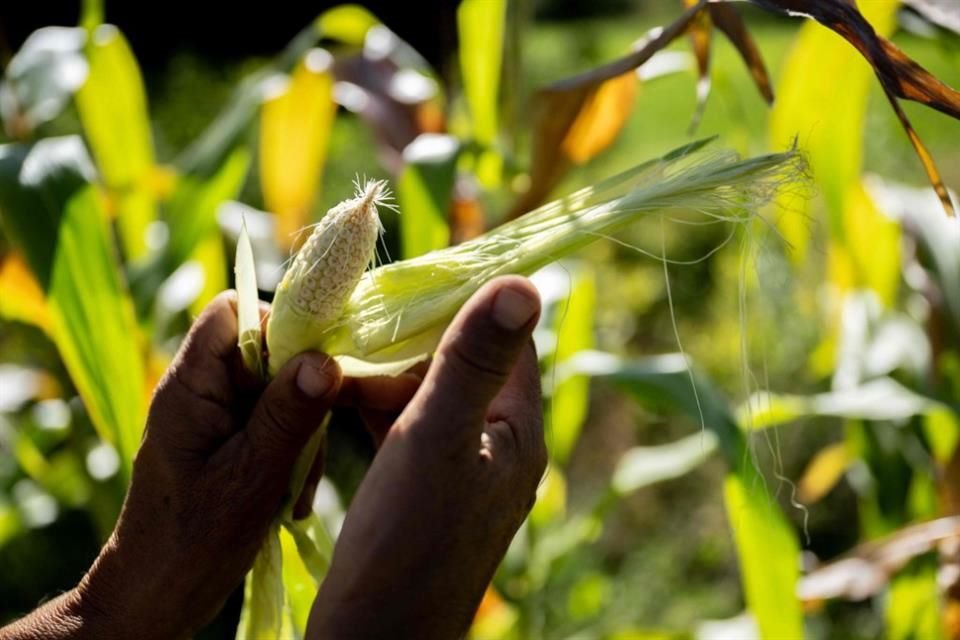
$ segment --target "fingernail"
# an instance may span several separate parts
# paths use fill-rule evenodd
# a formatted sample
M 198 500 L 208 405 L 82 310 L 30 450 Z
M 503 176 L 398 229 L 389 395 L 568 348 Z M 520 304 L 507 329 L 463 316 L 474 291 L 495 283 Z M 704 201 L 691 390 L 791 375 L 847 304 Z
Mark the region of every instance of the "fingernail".
M 296 377 L 296 383 L 301 392 L 309 397 L 316 398 L 324 396 L 329 390 L 333 382 L 332 377 L 324 370 L 309 362 L 302 362 Z
M 525 291 L 512 287 L 507 287 L 498 292 L 493 305 L 493 318 L 504 330 L 515 331 L 528 324 L 537 311 L 538 301 Z

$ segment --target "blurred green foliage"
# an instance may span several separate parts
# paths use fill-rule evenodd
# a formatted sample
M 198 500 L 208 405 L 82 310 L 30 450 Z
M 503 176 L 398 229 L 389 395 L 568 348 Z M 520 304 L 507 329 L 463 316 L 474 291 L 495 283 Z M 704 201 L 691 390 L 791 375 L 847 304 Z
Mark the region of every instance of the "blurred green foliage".
M 853 110 L 839 155 L 862 155 L 863 165 L 851 173 L 813 176 L 854 204 L 838 208 L 814 188 L 768 212 L 747 234 L 733 236 L 721 225 L 698 228 L 651 216 L 615 242 L 600 242 L 537 276 L 547 307 L 537 340 L 543 359 L 551 463 L 537 506 L 506 558 L 471 632 L 475 638 L 709 638 L 718 633 L 793 637 L 802 623 L 808 638 L 933 637 L 957 632 L 945 625 L 960 605 L 936 585 L 936 570 L 955 566 L 956 558 L 928 553 L 885 568 L 885 580 L 860 599 L 844 593 L 799 599 L 789 589 L 803 560 L 801 589 L 822 590 L 814 567 L 876 540 L 960 509 L 953 487 L 960 395 L 957 229 L 943 219 L 907 138 L 871 75 L 860 93 L 842 81 L 829 102 L 800 103 L 804 118 L 776 115 L 802 148 L 850 104 L 866 102 L 864 115 Z M 22 132 L 5 119 L 8 135 L 39 143 L 0 151 L 0 213 L 4 221 L 0 272 L 0 621 L 22 614 L 41 599 L 75 583 L 117 517 L 138 420 L 116 416 L 134 415 L 188 326 L 191 314 L 226 283 L 239 206 L 266 207 L 255 133 L 263 101 L 283 94 L 292 69 L 320 41 L 341 65 L 339 102 L 317 186 L 296 225 L 309 222 L 352 193 L 354 176 L 394 173 L 401 208 L 416 207 L 416 215 L 384 218 L 390 255 L 413 256 L 486 221 L 494 223 L 522 188 L 532 141 L 529 111 L 506 140 L 512 121 L 496 107 L 529 100 L 535 89 L 620 57 L 649 27 L 672 20 L 681 9 L 660 5 L 611 17 L 529 23 L 503 60 L 503 74 L 522 73 L 520 83 L 498 101 L 497 56 L 462 56 L 463 93 L 398 42 L 382 59 L 359 58 L 350 30 L 312 24 L 275 60 L 247 60 L 225 68 L 185 54 L 171 60 L 162 76 L 145 78 L 151 126 L 139 121 L 138 74 L 116 33 L 94 22 L 90 73 L 109 67 L 71 103 L 65 88 L 66 110 Z M 688 70 L 644 82 L 617 139 L 607 151 L 568 173 L 558 192 L 590 184 L 685 142 L 696 105 L 695 74 Z M 100 197 L 53 190 L 54 217 L 81 214 L 82 255 L 33 255 L 15 228 L 26 219 L 16 178 L 29 152 L 53 172 L 59 162 L 96 162 Z M 718 40 L 712 69 L 713 89 L 699 130 L 748 155 L 770 149 L 771 115 L 731 46 Z M 832 62 L 816 50 L 796 53 L 797 43 L 821 37 L 819 26 L 776 18 L 748 7 L 742 13 L 769 66 L 778 95 L 831 74 Z M 334 530 L 373 450 L 346 415 L 331 430 L 329 476 L 317 514 Z M 947 185 L 960 185 L 960 124 L 927 108 L 904 107 L 938 162 Z M 896 31 L 897 44 L 947 84 L 960 85 L 956 35 L 930 28 L 924 36 Z M 143 373 L 123 380 L 133 390 L 106 396 L 90 373 L 141 353 Z M 468 3 L 460 24 L 473 44 L 515 36 L 496 16 L 470 19 L 483 3 Z M 284 256 L 267 215 L 243 208 L 267 230 L 251 233 L 258 261 L 278 270 Z M 44 273 L 59 260 L 77 277 L 99 278 L 98 297 L 69 297 L 90 281 L 48 286 Z M 130 323 L 106 337 L 57 320 L 57 301 L 89 321 Z M 452 154 L 411 154 L 412 145 L 443 131 L 456 145 Z M 370 79 L 413 70 L 406 103 Z M 115 256 L 104 240 L 101 206 L 117 218 L 121 241 Z M 35 294 L 13 268 L 17 246 L 44 289 Z M 784 74 L 790 55 L 810 55 L 809 78 Z M 123 257 L 117 272 L 76 266 L 93 251 L 100 264 Z M 31 295 L 53 306 L 53 323 L 36 318 Z M 833 466 L 810 464 L 827 446 L 840 447 Z M 807 248 L 802 261 L 783 238 L 800 233 Z M 129 110 L 84 91 L 122 93 Z M 209 635 L 232 633 L 235 609 Z M 57 231 L 26 225 L 20 232 L 54 238 Z M 810 148 L 815 169 L 836 159 Z M 840 254 L 830 224 L 849 234 Z M 43 145 L 82 149 L 43 157 Z M 805 505 L 803 495 L 819 482 L 825 488 Z M 80 131 L 91 154 L 74 138 L 49 139 Z M 122 307 L 128 293 L 136 307 L 136 318 Z M 141 161 L 125 166 L 130 147 Z M 120 136 L 104 122 L 124 123 Z M 204 274 L 197 283 L 186 262 Z

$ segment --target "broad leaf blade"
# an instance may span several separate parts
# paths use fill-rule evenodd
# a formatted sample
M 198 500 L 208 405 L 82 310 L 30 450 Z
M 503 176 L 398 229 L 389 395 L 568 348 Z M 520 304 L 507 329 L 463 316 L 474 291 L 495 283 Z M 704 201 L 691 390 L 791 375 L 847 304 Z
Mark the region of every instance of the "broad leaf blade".
M 332 56 L 323 49 L 314 49 L 309 51 L 293 72 L 284 91 L 264 103 L 261 112 L 259 169 L 265 207 L 277 216 L 276 236 L 280 247 L 291 249 L 296 233 L 308 223 L 320 186 L 336 109 L 333 94 Z
M 120 278 L 115 252 L 97 193 L 90 183 L 94 170 L 79 137 L 47 139 L 31 147 L 0 146 L 0 209 L 9 234 L 23 253 L 46 294 L 49 307 L 51 335 L 101 437 L 118 447 L 126 473 L 139 445 L 145 417 L 146 397 L 144 370 L 137 327 L 130 298 Z
M 124 250 L 127 257 L 136 260 L 144 257 L 147 251 L 146 228 L 156 217 L 156 205 L 150 185 L 154 162 L 153 145 L 144 86 L 138 65 L 126 40 L 117 28 L 111 25 L 100 25 L 93 32 L 86 49 L 90 70 L 86 81 L 76 94 L 76 105 L 91 152 L 96 162 L 100 178 L 107 189 L 115 209 Z
M 458 141 L 451 136 L 439 134 L 421 134 L 403 152 L 404 168 L 397 182 L 397 200 L 402 213 L 400 220 L 402 258 L 411 258 L 448 246 L 451 241 L 451 231 L 448 216 L 452 201 L 456 176 L 456 166 L 460 150 Z
M 762 637 L 789 640 L 800 640 L 804 637 L 802 608 L 795 592 L 799 576 L 799 562 L 800 550 L 794 533 L 751 466 L 745 466 L 741 473 L 728 475 L 724 484 L 725 503 L 729 522 L 734 534 L 747 604 L 760 629 Z
M 552 322 L 553 333 L 556 337 L 556 347 L 552 358 L 547 367 L 555 366 L 562 367 L 578 353 L 588 351 L 594 347 L 594 316 L 597 300 L 596 284 L 592 273 L 586 265 L 571 270 L 572 275 L 568 297 L 556 305 Z M 590 391 L 590 379 L 585 375 L 575 374 L 556 382 L 551 394 L 546 422 L 549 429 L 549 449 L 553 460 L 562 465 L 567 462 L 578 440 L 589 409 Z
M 478 160 L 477 175 L 482 184 L 492 186 L 499 184 L 502 160 L 495 148 L 499 127 L 499 105 L 506 11 L 506 0 L 463 0 L 457 12 L 461 70 L 465 95 L 471 119 L 473 139 L 482 147 Z
M 937 79 L 888 40 L 878 34 L 874 26 L 861 14 L 853 0 L 826 2 L 815 0 L 753 0 L 756 4 L 777 10 L 810 16 L 848 41 L 872 66 L 902 124 L 918 154 L 947 214 L 955 216 L 955 209 L 932 158 L 920 141 L 906 115 L 897 103 L 897 98 L 915 101 L 960 120 L 960 93 Z M 870 6 L 895 10 L 900 2 L 873 2 Z M 832 69 L 830 75 L 838 79 L 844 77 L 836 67 L 823 67 Z

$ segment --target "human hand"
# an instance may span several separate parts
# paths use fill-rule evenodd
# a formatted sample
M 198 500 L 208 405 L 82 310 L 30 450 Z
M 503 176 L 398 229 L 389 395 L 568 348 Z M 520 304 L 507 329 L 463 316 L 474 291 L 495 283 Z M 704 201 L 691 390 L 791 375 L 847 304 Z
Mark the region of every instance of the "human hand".
M 159 385 L 152 400 L 144 440 L 134 464 L 132 482 L 116 529 L 77 591 L 82 604 L 110 619 L 110 628 L 97 630 L 96 637 L 176 638 L 190 636 L 215 616 L 231 592 L 239 586 L 287 496 L 295 459 L 334 402 L 341 380 L 335 361 L 318 353 L 305 353 L 291 360 L 266 387 L 244 369 L 237 346 L 235 296 L 228 292 L 214 300 L 195 323 L 177 357 Z
M 307 636 L 313 638 L 456 638 L 466 631 L 488 583 L 534 500 L 536 488 L 546 465 L 537 359 L 529 340 L 540 307 L 537 293 L 525 279 L 501 278 L 485 286 L 467 303 L 449 327 L 419 390 L 390 428 L 349 509 L 334 552 L 331 568 L 312 609 Z

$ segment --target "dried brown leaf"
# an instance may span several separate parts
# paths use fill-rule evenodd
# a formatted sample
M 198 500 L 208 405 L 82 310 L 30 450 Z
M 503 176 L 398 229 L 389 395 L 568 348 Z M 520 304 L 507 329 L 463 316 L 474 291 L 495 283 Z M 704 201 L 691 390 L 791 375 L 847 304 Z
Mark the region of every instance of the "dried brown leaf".
M 627 121 L 638 86 L 635 70 L 685 32 L 706 5 L 708 0 L 700 0 L 667 28 L 654 30 L 646 42 L 630 54 L 602 66 L 557 82 L 539 91 L 534 98 L 534 128 L 530 184 L 506 216 L 511 220 L 541 204 L 573 166 L 585 163 L 612 144 Z
M 838 598 L 861 600 L 871 597 L 883 589 L 896 572 L 915 558 L 938 549 L 942 543 L 960 540 L 960 516 L 951 516 L 907 527 L 881 540 L 861 545 L 841 559 L 818 568 L 802 578 L 798 585 L 798 597 L 806 602 Z
M 738 51 L 748 68 L 758 89 L 768 104 L 772 104 L 774 100 L 774 93 L 771 80 L 759 49 L 746 27 L 741 17 L 734 7 L 726 3 L 710 3 L 708 7 L 713 24 L 728 38 Z
M 927 152 L 906 115 L 897 103 L 897 97 L 918 102 L 960 120 L 960 93 L 940 81 L 889 41 L 879 35 L 859 11 L 854 0 L 751 0 L 756 4 L 773 10 L 811 17 L 840 35 L 859 51 L 874 69 L 896 113 L 921 159 L 930 180 L 949 216 L 955 215 L 955 210 L 931 155 Z

